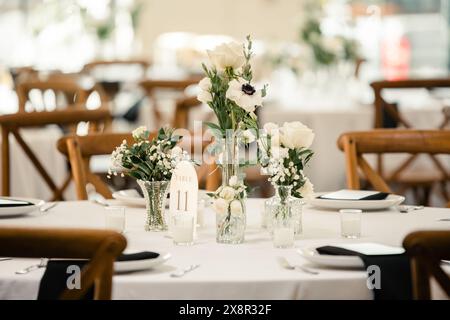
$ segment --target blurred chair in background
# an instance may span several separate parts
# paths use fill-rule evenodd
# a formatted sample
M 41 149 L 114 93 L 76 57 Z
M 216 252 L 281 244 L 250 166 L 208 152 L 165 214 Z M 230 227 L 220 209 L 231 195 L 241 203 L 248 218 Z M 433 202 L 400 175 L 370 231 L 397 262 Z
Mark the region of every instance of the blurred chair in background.
M 50 258 L 81 259 L 89 260 L 82 269 L 80 280 L 81 282 L 80 289 L 74 290 L 65 289 L 60 295 L 60 299 L 69 300 L 83 299 L 93 287 L 94 291 L 94 300 L 111 300 L 113 268 L 114 262 L 126 247 L 127 243 L 126 239 L 120 234 L 112 231 L 100 230 L 64 229 L 0 228 L 0 256 L 4 256 L 22 258 L 39 258 L 46 257 Z
M 350 189 L 360 189 L 360 178 L 357 171 L 358 166 L 362 171 L 366 178 L 377 191 L 392 193 L 391 189 L 381 175 L 372 168 L 363 156 L 365 154 L 375 154 L 379 155 L 393 153 L 407 153 L 412 155 L 416 155 L 422 153 L 432 155 L 443 154 L 450 155 L 450 131 L 446 130 L 422 130 L 378 129 L 380 130 L 344 133 L 338 138 L 338 147 L 345 153 L 346 165 L 347 187 Z M 450 200 L 447 193 L 443 192 L 442 196 L 448 201 Z M 449 175 L 445 170 L 442 174 Z
M 2 142 L 1 151 L 2 149 L 2 196 L 10 196 L 10 143 L 9 136 L 12 134 L 33 165 L 44 180 L 47 185 L 53 192 L 53 196 L 52 200 L 63 200 L 63 193 L 69 184 L 70 180 L 70 173 L 61 187 L 57 186 L 51 176 L 25 141 L 21 135 L 20 130 L 28 128 L 41 128 L 50 125 L 55 125 L 72 127 L 76 127 L 79 123 L 84 122 L 89 123 L 89 131 L 94 132 L 100 132 L 112 120 L 109 111 L 104 109 L 90 110 L 81 110 L 77 108 L 72 109 L 52 111 L 18 113 L 0 116 L 0 122 Z
M 403 245 L 411 259 L 411 265 L 413 285 L 413 298 L 416 300 L 432 300 L 430 280 L 433 278 L 445 292 L 448 298 L 450 298 L 450 277 L 441 267 L 441 260 L 450 260 L 450 231 L 418 231 L 411 233 L 404 238 Z
M 412 190 L 417 203 L 428 205 L 431 191 L 435 185 L 440 186 L 442 192 L 446 194 L 446 185 L 450 178 L 445 167 L 438 158 L 433 155 L 429 155 L 429 159 L 434 166 L 428 166 L 422 170 L 410 170 L 411 165 L 417 160 L 418 154 L 413 155 L 389 171 L 389 175 L 386 172 L 383 155 L 377 155 L 377 172 L 385 179 L 387 183 L 399 186 L 398 192 L 403 194 L 408 190 Z M 450 89 L 450 79 L 413 79 L 393 81 L 379 81 L 371 83 L 375 98 L 374 104 L 375 108 L 374 128 L 395 128 L 402 127 L 410 129 L 414 129 L 414 124 L 410 123 L 402 113 L 397 103 L 389 103 L 384 100 L 383 95 L 383 91 L 387 89 L 425 89 L 431 93 L 435 89 L 441 88 Z M 435 129 L 444 129 L 448 123 L 448 112 L 444 106 L 443 111 L 444 119 L 442 124 Z

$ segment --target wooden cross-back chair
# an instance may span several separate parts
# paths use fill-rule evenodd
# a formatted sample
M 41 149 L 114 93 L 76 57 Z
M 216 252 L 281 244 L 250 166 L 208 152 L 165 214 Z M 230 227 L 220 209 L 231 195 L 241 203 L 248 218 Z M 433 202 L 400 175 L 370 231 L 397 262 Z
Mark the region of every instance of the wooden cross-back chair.
M 95 78 L 97 78 L 96 70 L 112 67 L 131 67 L 135 66 L 139 67 L 141 75 L 138 75 L 139 80 L 145 77 L 147 71 L 150 66 L 150 62 L 146 60 L 142 59 L 131 59 L 127 60 L 99 60 L 86 64 L 83 68 L 82 73 L 87 74 Z M 113 101 L 116 96 L 120 91 L 120 81 L 104 81 L 101 79 L 97 79 L 98 85 L 102 88 L 109 100 L 109 101 Z
M 16 92 L 18 96 L 19 106 L 19 112 L 34 111 L 43 111 L 37 109 L 34 104 L 27 108 L 27 102 L 31 102 L 30 92 L 37 89 L 40 93 L 43 110 L 49 111 L 51 107 L 58 107 L 57 103 L 60 96 L 64 97 L 63 107 L 82 107 L 86 102 L 89 96 L 95 91 L 100 95 L 101 107 L 108 108 L 106 101 L 104 92 L 100 86 L 96 85 L 93 79 L 84 78 L 79 74 L 74 74 L 52 73 L 44 77 L 40 76 L 36 73 L 22 78 L 17 81 Z M 53 92 L 55 98 L 53 106 L 46 105 L 45 93 L 49 91 Z
M 363 155 L 368 154 L 405 153 L 414 155 L 422 153 L 433 155 L 442 154 L 450 155 L 450 130 L 418 130 L 396 129 L 379 129 L 371 131 L 343 133 L 338 140 L 338 147 L 345 152 L 346 166 L 347 185 L 349 189 L 360 189 L 360 182 L 357 168 L 359 167 L 367 179 L 376 190 L 383 192 L 391 192 L 390 188 L 382 176 L 371 167 Z M 446 174 L 446 179 L 449 179 L 449 173 L 442 168 Z M 444 195 L 448 199 L 448 195 Z
M 413 298 L 417 300 L 428 300 L 432 299 L 430 281 L 433 277 L 446 294 L 450 299 L 450 277 L 441 267 L 441 260 L 450 260 L 450 231 L 445 231 L 416 231 L 406 236 L 403 242 L 403 245 L 411 259 L 411 263 L 413 290 Z
M 375 98 L 374 102 L 375 110 L 374 128 L 386 128 L 401 127 L 413 129 L 414 125 L 405 118 L 395 103 L 388 103 L 383 98 L 383 90 L 390 89 L 406 89 L 423 88 L 430 91 L 436 88 L 450 88 L 450 78 L 444 78 L 442 79 L 412 79 L 393 81 L 378 81 L 371 83 Z M 419 188 L 423 190 L 424 194 L 423 204 L 427 205 L 429 193 L 434 184 L 441 183 L 441 189 L 445 187 L 446 173 L 442 170 L 443 164 L 434 156 L 429 154 L 429 158 L 433 164 L 434 170 L 425 176 L 421 174 L 411 172 L 407 170 L 418 157 L 417 154 L 409 157 L 402 163 L 392 170 L 389 176 L 385 176 L 383 158 L 380 154 L 377 158 L 377 172 L 381 175 L 389 182 L 398 183 L 402 188 L 401 194 L 409 188 L 416 190 Z M 443 113 L 444 117 L 442 123 L 435 129 L 442 129 L 446 127 L 449 121 L 448 108 L 444 108 Z M 430 130 L 435 128 L 426 128 Z
M 53 193 L 53 200 L 63 200 L 63 193 L 69 184 L 71 178 L 69 174 L 61 187 L 58 187 L 50 175 L 26 142 L 21 135 L 20 129 L 42 127 L 49 125 L 71 126 L 75 126 L 81 122 L 85 122 L 89 123 L 89 130 L 92 132 L 101 131 L 110 121 L 111 117 L 109 111 L 101 109 L 93 110 L 68 109 L 46 112 L 41 112 L 19 113 L 0 116 L 0 121 L 2 145 L 1 147 L 2 153 L 1 157 L 2 161 L 2 196 L 10 196 L 10 143 L 9 136 L 12 134 L 24 152 Z
M 80 279 L 81 284 L 80 289 L 67 289 L 61 294 L 60 299 L 82 299 L 94 285 L 94 300 L 107 300 L 111 299 L 113 268 L 114 262 L 127 246 L 126 238 L 117 232 L 102 230 L 62 229 L 0 228 L 0 256 L 16 257 L 21 258 L 42 258 L 87 259 L 90 261 L 82 268 Z
M 121 144 L 124 139 L 131 145 L 134 141 L 130 133 L 108 133 L 106 134 L 92 134 L 85 136 L 79 136 L 69 135 L 59 139 L 57 146 L 59 151 L 69 159 L 71 166 L 73 179 L 75 183 L 77 196 L 78 200 L 87 200 L 88 196 L 86 188 L 87 183 L 91 183 L 95 188 L 97 193 L 101 194 L 105 199 L 112 199 L 112 194 L 110 189 L 106 183 L 97 175 L 93 173 L 90 169 L 89 163 L 92 156 L 111 154 L 115 148 Z M 214 190 L 218 187 L 219 182 L 215 165 L 207 165 L 205 170 L 199 171 L 199 180 L 204 174 L 206 177 L 206 190 Z M 156 136 L 156 132 L 150 134 L 150 139 Z M 202 150 L 210 143 L 203 143 Z
M 159 80 L 151 79 L 145 80 L 140 82 L 140 86 L 144 91 L 148 99 L 153 102 L 152 110 L 154 118 L 156 121 L 156 126 L 158 127 L 163 125 L 162 121 L 162 117 L 160 112 L 158 108 L 157 100 L 154 94 L 159 90 L 168 90 L 177 92 L 182 93 L 188 86 L 196 84 L 202 79 L 198 77 L 193 77 L 185 79 L 177 80 Z

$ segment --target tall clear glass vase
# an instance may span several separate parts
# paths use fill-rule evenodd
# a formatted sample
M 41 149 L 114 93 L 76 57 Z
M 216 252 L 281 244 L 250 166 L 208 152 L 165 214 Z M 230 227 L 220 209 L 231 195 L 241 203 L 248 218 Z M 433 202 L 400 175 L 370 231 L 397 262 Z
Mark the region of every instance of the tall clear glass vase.
M 221 214 L 217 214 L 216 219 L 216 239 L 218 243 L 237 244 L 244 242 L 246 225 L 246 217 L 245 198 L 237 199 L 239 201 L 242 210 L 235 210 L 232 212 L 230 204 L 229 204 L 225 213 Z M 238 132 L 231 130 L 226 130 L 226 136 L 223 142 L 223 151 L 221 159 L 222 179 L 222 188 L 225 187 L 230 186 L 230 179 L 236 175 L 238 183 L 242 183 L 244 178 L 240 168 L 240 138 Z
M 142 190 L 144 197 L 146 205 L 147 216 L 145 226 L 145 231 L 163 231 L 168 229 L 165 219 L 165 203 L 170 182 L 168 181 L 149 181 L 137 180 L 138 184 Z

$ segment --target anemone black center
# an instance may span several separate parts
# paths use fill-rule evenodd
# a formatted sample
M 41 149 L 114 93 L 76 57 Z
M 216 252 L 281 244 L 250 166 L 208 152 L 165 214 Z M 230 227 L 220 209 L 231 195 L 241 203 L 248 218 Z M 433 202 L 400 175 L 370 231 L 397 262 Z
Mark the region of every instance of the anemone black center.
M 254 87 L 251 85 L 247 83 L 242 85 L 242 90 L 245 94 L 249 95 L 253 95 L 256 91 Z

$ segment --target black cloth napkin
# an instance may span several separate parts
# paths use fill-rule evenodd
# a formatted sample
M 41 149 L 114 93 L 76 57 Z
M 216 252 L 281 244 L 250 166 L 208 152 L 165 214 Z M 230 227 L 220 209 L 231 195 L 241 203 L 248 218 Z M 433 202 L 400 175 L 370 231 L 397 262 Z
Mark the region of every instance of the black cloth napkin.
M 358 199 L 339 199 L 342 200 L 351 201 L 370 200 L 382 200 L 386 199 L 389 195 L 389 193 L 381 192 L 379 192 L 374 194 Z M 318 198 L 326 200 L 335 200 L 337 199 L 327 198 L 326 195 L 321 195 L 323 196 L 319 196 Z
M 49 260 L 44 274 L 41 280 L 37 300 L 56 300 L 67 287 L 67 282 L 69 278 L 74 276 L 74 271 L 68 271 L 69 266 L 78 266 L 81 270 L 88 261 L 86 260 Z M 122 254 L 115 260 L 119 262 L 144 260 L 149 259 L 155 259 L 161 255 L 158 253 L 146 251 L 129 254 Z M 92 300 L 94 296 L 94 286 L 87 293 L 84 298 L 84 300 Z M 71 290 L 77 290 L 76 288 Z
M 31 206 L 35 204 L 32 203 L 27 201 L 21 200 L 12 199 L 8 198 L 0 198 L 0 208 L 15 207 L 27 206 Z M 10 203 L 2 203 L 2 201 L 1 200 L 9 202 Z
M 338 255 L 357 256 L 361 258 L 366 269 L 371 265 L 375 265 L 379 267 L 381 271 L 380 277 L 381 289 L 374 288 L 373 291 L 375 300 L 412 300 L 412 286 L 410 260 L 406 254 L 382 255 L 365 255 L 355 251 L 333 246 L 324 246 L 315 249 L 319 254 L 332 255 Z

